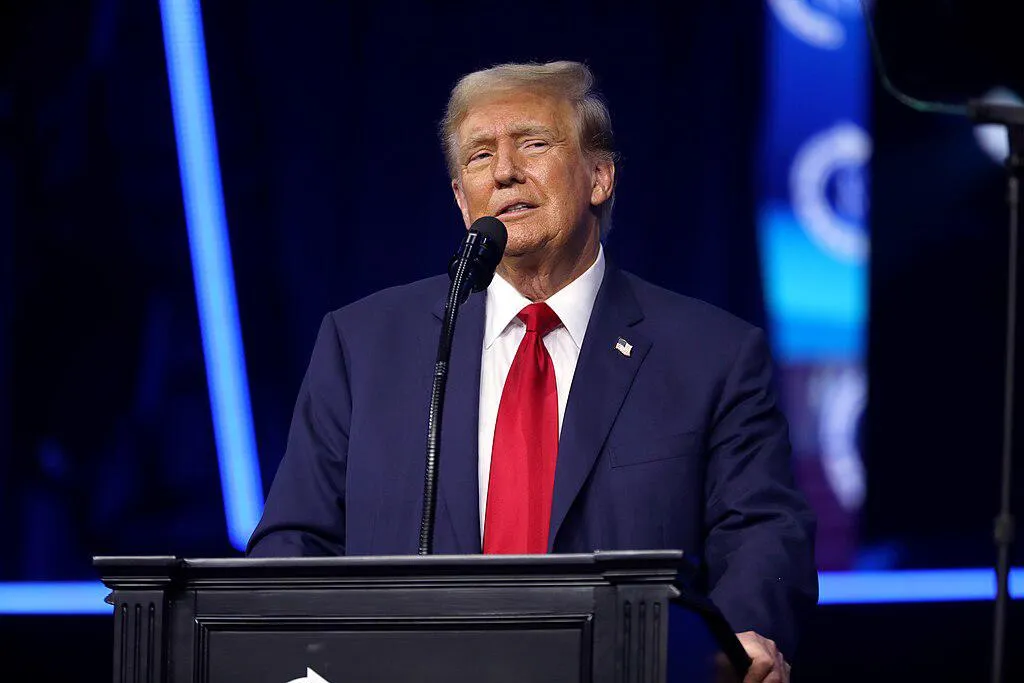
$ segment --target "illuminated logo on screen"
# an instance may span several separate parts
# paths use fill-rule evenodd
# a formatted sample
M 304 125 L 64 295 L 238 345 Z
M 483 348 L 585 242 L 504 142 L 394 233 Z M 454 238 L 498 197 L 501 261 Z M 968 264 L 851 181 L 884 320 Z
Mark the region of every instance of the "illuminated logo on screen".
M 867 212 L 867 189 L 866 170 L 872 147 L 871 139 L 861 127 L 851 123 L 841 123 L 810 138 L 796 153 L 790 172 L 790 193 L 794 213 L 811 240 L 827 253 L 838 260 L 860 263 L 866 262 L 869 251 L 869 240 L 864 226 Z
M 851 18 L 860 12 L 859 0 L 768 0 L 768 3 L 779 22 L 798 38 L 808 44 L 821 49 L 838 50 L 845 44 L 847 38 L 842 18 Z
M 821 446 L 821 463 L 825 478 L 836 499 L 844 510 L 854 512 L 862 506 L 866 493 L 866 476 L 860 453 L 860 425 L 867 402 L 867 386 L 863 368 L 852 366 L 837 372 L 828 372 L 819 379 L 820 385 L 819 442 Z

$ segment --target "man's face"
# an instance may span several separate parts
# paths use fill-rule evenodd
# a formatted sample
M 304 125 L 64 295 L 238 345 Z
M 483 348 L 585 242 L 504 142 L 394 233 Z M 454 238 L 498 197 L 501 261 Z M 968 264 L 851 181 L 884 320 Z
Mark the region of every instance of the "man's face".
M 482 215 L 496 216 L 507 226 L 509 235 L 506 257 L 521 257 L 533 254 L 563 254 L 567 250 L 580 250 L 590 236 L 596 241 L 599 228 L 596 207 L 610 197 L 614 168 L 610 163 L 588 161 L 579 147 L 569 102 L 543 94 L 526 91 L 508 91 L 483 99 L 471 107 L 458 129 L 456 149 L 459 177 L 451 184 L 467 227 Z

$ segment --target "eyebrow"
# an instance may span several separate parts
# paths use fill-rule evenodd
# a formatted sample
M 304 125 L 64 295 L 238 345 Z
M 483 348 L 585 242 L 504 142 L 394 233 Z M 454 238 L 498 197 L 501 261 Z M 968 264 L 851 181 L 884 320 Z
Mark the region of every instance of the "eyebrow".
M 516 138 L 535 136 L 544 136 L 555 137 L 555 131 L 548 127 L 538 124 L 524 124 L 511 127 L 504 132 Z M 471 135 L 459 148 L 465 150 L 483 143 L 493 142 L 496 136 L 489 132 L 482 132 Z

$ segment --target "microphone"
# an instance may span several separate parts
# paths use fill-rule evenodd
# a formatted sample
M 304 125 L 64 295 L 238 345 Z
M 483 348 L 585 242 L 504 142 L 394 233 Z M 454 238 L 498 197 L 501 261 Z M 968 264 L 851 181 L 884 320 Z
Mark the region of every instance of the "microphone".
M 497 266 L 503 255 L 507 242 L 507 229 L 500 220 L 491 216 L 485 216 L 476 220 L 467 232 L 458 250 L 451 258 L 448 270 L 454 289 L 460 277 L 460 270 L 464 271 L 463 279 L 466 287 L 465 291 L 459 291 L 458 305 L 464 303 L 470 292 L 478 292 L 484 290 L 490 284 Z
M 450 260 L 448 270 L 451 281 L 447 297 L 437 354 L 428 417 L 428 429 L 424 483 L 424 491 L 419 543 L 419 555 L 432 555 L 433 546 L 434 516 L 436 507 L 438 466 L 440 446 L 440 432 L 446 383 L 454 331 L 459 308 L 468 298 L 470 293 L 482 291 L 489 285 L 502 258 L 507 242 L 507 229 L 501 221 L 489 215 L 476 220 L 467 232 L 458 249 Z

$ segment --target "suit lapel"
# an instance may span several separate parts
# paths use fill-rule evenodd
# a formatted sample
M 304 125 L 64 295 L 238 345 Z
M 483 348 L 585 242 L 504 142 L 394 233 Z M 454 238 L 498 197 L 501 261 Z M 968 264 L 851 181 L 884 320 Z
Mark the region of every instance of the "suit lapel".
M 574 374 L 561 430 L 554 486 L 549 537 L 549 552 L 553 547 L 557 534 L 572 504 L 589 475 L 634 378 L 650 347 L 650 341 L 631 328 L 644 317 L 625 274 L 608 263 L 605 276 L 597 297 Z M 615 347 L 620 338 L 626 342 L 621 351 Z
M 485 293 L 471 294 L 460 310 L 452 350 L 444 404 L 439 461 L 439 492 L 435 531 L 435 546 L 439 554 L 461 553 L 472 554 L 481 552 L 479 510 L 478 451 L 479 428 L 478 424 L 481 359 L 485 317 Z M 447 520 L 454 532 L 454 548 L 448 548 L 443 535 L 437 531 Z M 440 334 L 440 322 L 443 318 L 445 302 L 443 298 L 433 311 L 438 320 L 437 333 Z M 443 519 L 446 512 L 449 520 Z

